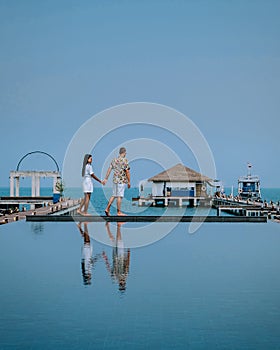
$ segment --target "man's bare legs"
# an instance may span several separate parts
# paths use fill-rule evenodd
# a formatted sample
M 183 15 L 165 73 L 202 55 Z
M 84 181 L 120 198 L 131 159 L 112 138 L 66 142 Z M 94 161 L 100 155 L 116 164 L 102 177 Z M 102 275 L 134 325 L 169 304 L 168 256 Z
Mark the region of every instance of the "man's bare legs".
M 106 208 L 105 211 L 106 216 L 110 216 L 110 208 L 114 201 L 115 197 L 113 196 L 111 196 L 109 200 Z
M 122 216 L 126 215 L 125 214 L 121 212 L 121 209 L 122 197 L 118 196 L 119 197 L 111 196 L 108 203 L 107 208 L 106 206 L 105 212 L 106 216 L 110 216 L 110 208 L 116 198 L 117 198 L 117 215 Z
M 117 215 L 121 216 L 125 216 L 127 214 L 122 213 L 121 210 L 122 197 L 117 197 Z

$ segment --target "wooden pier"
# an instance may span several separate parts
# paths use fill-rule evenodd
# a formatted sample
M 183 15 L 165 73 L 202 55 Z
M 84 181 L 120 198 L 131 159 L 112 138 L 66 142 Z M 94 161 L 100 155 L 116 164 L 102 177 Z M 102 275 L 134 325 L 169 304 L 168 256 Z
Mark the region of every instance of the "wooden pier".
M 55 204 L 48 202 L 42 206 L 42 202 L 37 200 L 32 201 L 33 204 L 36 203 L 41 206 L 27 211 L 19 211 L 4 215 L 0 216 L 0 225 L 17 221 L 24 220 L 28 221 L 26 217 L 35 217 L 35 216 L 48 218 L 51 215 L 63 215 L 64 213 L 68 213 L 78 208 L 81 199 L 69 199 L 61 201 Z M 28 203 L 24 200 L 18 201 L 17 204 L 21 204 L 25 203 L 30 205 L 29 199 L 26 199 Z
M 262 208 L 251 206 L 243 207 L 245 206 L 218 206 L 217 209 L 217 215 L 220 216 L 222 211 L 233 215 L 244 216 L 264 216 L 266 212 L 262 210 Z
M 212 207 L 217 209 L 217 215 L 207 216 L 190 216 L 186 215 L 182 216 L 158 215 L 138 215 L 116 216 L 91 215 L 85 216 L 76 214 L 81 199 L 70 199 L 62 201 L 56 204 L 48 203 L 40 207 L 27 211 L 18 212 L 0 217 L 0 224 L 22 220 L 24 219 L 30 222 L 65 222 L 78 221 L 82 222 L 86 221 L 91 222 L 143 222 L 186 222 L 227 223 L 265 223 L 269 219 L 280 220 L 279 210 L 278 206 L 274 211 L 272 206 L 268 205 L 264 207 L 263 203 L 254 204 L 243 201 L 237 201 L 229 199 L 219 198 L 213 198 L 212 203 Z M 233 215 L 222 215 L 222 211 Z M 34 203 L 38 198 L 33 198 Z
M 138 202 L 138 206 L 159 206 L 166 207 L 172 205 L 179 207 L 186 206 L 197 206 L 197 203 L 201 203 L 206 201 L 205 197 L 201 197 L 175 196 L 158 196 L 156 197 L 141 197 L 134 199 Z M 208 200 L 207 203 L 210 204 L 210 200 Z
M 212 207 L 217 209 L 217 216 L 221 215 L 221 212 L 226 212 L 235 215 L 249 217 L 258 217 L 265 216 L 271 219 L 279 217 L 280 213 L 280 207 L 273 204 L 264 203 L 260 202 L 244 200 L 240 200 L 224 198 L 214 198 L 212 202 Z

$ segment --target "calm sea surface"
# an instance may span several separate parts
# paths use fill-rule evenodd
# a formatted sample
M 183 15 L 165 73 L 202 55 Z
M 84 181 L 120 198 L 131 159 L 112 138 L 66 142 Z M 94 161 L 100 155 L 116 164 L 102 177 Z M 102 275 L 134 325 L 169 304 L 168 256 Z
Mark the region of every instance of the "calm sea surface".
M 129 239 L 130 231 L 124 231 L 127 227 L 139 229 L 138 224 L 108 225 L 97 223 L 84 224 L 70 223 L 31 223 L 22 221 L 0 226 L 0 349 L 80 349 L 245 349 L 279 349 L 280 339 L 280 224 L 270 222 L 266 224 L 242 223 L 205 223 L 193 234 L 189 234 L 189 223 L 176 224 L 170 233 L 152 244 L 137 248 L 126 248 L 125 242 Z M 165 225 L 154 224 L 154 231 L 163 230 Z M 100 235 L 109 244 L 101 243 Z

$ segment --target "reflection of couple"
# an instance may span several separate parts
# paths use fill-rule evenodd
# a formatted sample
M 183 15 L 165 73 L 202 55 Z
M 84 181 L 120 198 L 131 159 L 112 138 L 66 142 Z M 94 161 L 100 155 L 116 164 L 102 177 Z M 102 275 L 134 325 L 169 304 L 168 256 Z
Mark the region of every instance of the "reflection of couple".
M 98 256 L 97 254 L 94 258 L 93 255 L 93 248 L 91 244 L 89 235 L 88 230 L 88 223 L 84 221 L 84 229 L 82 229 L 82 224 L 80 223 L 79 222 L 78 227 L 83 238 L 82 256 L 81 261 L 81 265 L 83 280 L 84 285 L 89 285 L 91 284 L 92 274 L 92 270 L 96 261 L 98 260 Z
M 118 222 L 117 225 L 117 229 L 116 240 L 111 231 L 109 222 L 107 222 L 106 225 L 107 232 L 109 237 L 114 244 L 113 250 L 112 261 L 112 266 L 110 265 L 109 260 L 105 252 L 101 253 L 105 262 L 107 269 L 113 281 L 117 282 L 119 286 L 119 291 L 125 291 L 126 287 L 126 282 L 128 275 L 129 271 L 130 257 L 130 249 L 125 248 L 124 245 L 121 234 L 121 225 L 124 223 Z
M 110 216 L 110 210 L 111 206 L 117 197 L 117 215 L 126 215 L 121 212 L 121 203 L 124 196 L 125 185 L 127 184 L 128 188 L 130 188 L 130 169 L 128 161 L 126 158 L 126 149 L 122 146 L 119 151 L 119 155 L 117 158 L 113 159 L 107 171 L 105 179 L 103 181 L 96 177 L 93 171 L 92 166 L 92 157 L 89 153 L 85 155 L 82 169 L 84 198 L 81 202 L 80 206 L 77 211 L 79 214 L 86 215 L 90 215 L 87 213 L 91 194 L 93 191 L 93 187 L 92 178 L 104 185 L 106 184 L 112 170 L 113 170 L 113 193 L 111 197 L 108 202 L 105 212 L 106 216 Z
M 125 291 L 126 287 L 126 282 L 128 275 L 129 271 L 130 257 L 130 250 L 124 247 L 124 245 L 121 234 L 121 225 L 124 223 L 117 223 L 117 229 L 116 240 L 112 233 L 110 227 L 110 225 L 107 221 L 106 225 L 106 229 L 109 237 L 113 243 L 112 259 L 112 263 L 110 264 L 109 260 L 104 250 L 102 256 L 105 263 L 107 269 L 113 281 L 118 283 L 120 291 Z M 78 227 L 82 237 L 83 237 L 83 243 L 81 261 L 81 265 L 83 281 L 83 285 L 90 285 L 92 281 L 92 271 L 96 262 L 100 258 L 100 254 L 98 254 L 93 257 L 93 249 L 88 231 L 88 222 L 83 222 L 84 227 L 82 229 L 82 223 L 78 223 Z

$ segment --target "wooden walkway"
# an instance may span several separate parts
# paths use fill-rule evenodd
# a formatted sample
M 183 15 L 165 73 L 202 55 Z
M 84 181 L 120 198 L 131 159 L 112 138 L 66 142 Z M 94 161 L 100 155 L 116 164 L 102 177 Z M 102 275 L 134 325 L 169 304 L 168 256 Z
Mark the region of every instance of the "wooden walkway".
M 223 206 L 229 206 L 244 207 L 249 207 L 266 211 L 275 211 L 280 210 L 280 206 L 274 203 L 272 204 L 265 202 L 260 202 L 248 200 L 240 200 L 217 197 L 212 199 L 212 203 L 214 207 Z
M 51 215 L 49 214 L 55 214 L 60 215 L 64 213 L 65 211 L 68 212 L 72 210 L 74 210 L 78 208 L 80 200 L 76 199 L 70 199 L 54 204 L 50 204 L 47 206 L 45 206 L 31 210 L 25 211 L 21 211 L 10 214 L 7 214 L 0 217 L 0 225 L 3 224 L 9 223 L 21 220 L 24 220 L 29 221 L 25 218 L 30 217 L 36 217 L 34 216 L 43 217 L 47 217 Z
M 153 215 L 149 216 L 141 215 L 115 216 L 109 216 L 111 217 L 95 215 L 86 216 L 78 215 L 76 209 L 78 208 L 80 200 L 69 199 L 56 204 L 52 204 L 24 212 L 19 212 L 0 217 L 0 224 L 23 220 L 31 222 L 69 222 L 73 221 L 78 222 L 135 222 L 182 222 L 233 223 L 264 223 L 272 217 L 265 212 L 269 209 L 268 208 L 264 208 L 260 205 L 249 205 L 245 202 L 238 202 L 222 199 L 214 199 L 214 206 L 217 210 L 217 216 L 181 216 Z M 227 211 L 236 215 L 226 216 L 221 214 L 222 211 Z M 275 219 L 279 219 L 279 217 L 275 217 Z
M 214 198 L 213 200 L 212 207 L 217 209 L 217 215 L 220 216 L 222 211 L 232 214 L 242 216 L 265 216 L 269 219 L 277 219 L 280 214 L 280 209 L 279 205 L 274 204 L 262 203 L 254 201 L 236 200 L 232 199 L 220 198 Z

